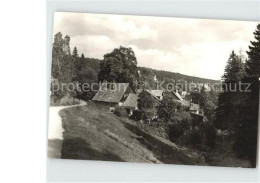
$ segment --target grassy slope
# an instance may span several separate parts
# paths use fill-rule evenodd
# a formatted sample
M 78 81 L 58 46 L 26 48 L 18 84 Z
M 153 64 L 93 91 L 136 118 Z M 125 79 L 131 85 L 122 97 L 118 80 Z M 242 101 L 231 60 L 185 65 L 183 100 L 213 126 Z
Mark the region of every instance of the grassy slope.
M 118 117 L 114 115 L 89 106 L 82 106 L 62 110 L 60 113 L 62 119 L 64 130 L 64 140 L 62 146 L 61 158 L 68 159 L 80 159 L 99 160 L 116 161 L 139 162 L 161 163 L 180 164 L 200 164 L 194 159 L 188 156 L 179 149 L 176 145 L 165 139 L 153 136 L 145 132 L 136 126 L 134 122 L 128 119 Z

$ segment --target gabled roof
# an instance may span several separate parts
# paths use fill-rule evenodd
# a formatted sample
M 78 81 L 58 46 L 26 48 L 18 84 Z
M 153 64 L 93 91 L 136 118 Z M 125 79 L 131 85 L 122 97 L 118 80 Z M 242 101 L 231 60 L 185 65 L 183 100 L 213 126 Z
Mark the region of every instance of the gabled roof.
M 123 106 L 127 108 L 127 107 L 130 108 L 137 108 L 137 104 L 138 96 L 137 94 L 130 93 L 124 103 Z
M 153 96 L 154 98 L 160 102 L 161 101 L 154 93 L 149 90 L 144 90 Z
M 94 96 L 92 100 L 95 101 L 109 102 L 114 103 L 119 103 L 126 91 L 129 86 L 129 83 L 102 83 L 102 84 L 99 89 L 95 96 Z
M 183 99 L 179 94 L 178 92 L 173 92 L 175 91 L 171 92 L 175 95 L 177 99 L 182 101 Z
M 163 92 L 165 91 L 161 90 L 151 90 L 150 92 L 154 94 L 155 96 L 159 96 L 160 98 L 163 97 Z

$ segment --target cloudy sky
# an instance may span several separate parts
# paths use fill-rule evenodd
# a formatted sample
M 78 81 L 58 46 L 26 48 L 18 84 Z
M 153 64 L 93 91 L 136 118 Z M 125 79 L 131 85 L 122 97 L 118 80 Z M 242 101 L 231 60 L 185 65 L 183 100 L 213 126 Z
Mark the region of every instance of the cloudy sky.
M 99 14 L 75 13 L 55 13 L 54 28 L 53 33 L 62 32 L 63 36 L 68 35 L 72 38 L 70 44 L 72 50 L 75 45 L 78 49 L 79 54 L 83 53 L 87 57 L 102 59 L 104 54 L 111 52 L 113 49 L 120 46 L 131 47 L 134 51 L 137 57 L 138 65 L 155 69 L 170 71 L 184 74 L 194 76 L 212 79 L 220 79 L 231 50 L 237 51 L 241 50 L 245 53 L 248 49 L 249 41 L 254 39 L 253 35 L 257 22 L 215 20 L 201 19 L 175 18 L 158 17 L 136 16 L 109 15 Z

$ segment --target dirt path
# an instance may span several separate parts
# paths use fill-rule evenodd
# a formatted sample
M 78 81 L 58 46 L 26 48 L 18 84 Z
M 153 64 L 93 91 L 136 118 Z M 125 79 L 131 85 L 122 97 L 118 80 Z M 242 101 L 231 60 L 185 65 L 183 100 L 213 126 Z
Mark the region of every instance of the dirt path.
M 49 107 L 49 124 L 48 139 L 58 139 L 62 140 L 63 138 L 63 131 L 64 131 L 62 127 L 62 121 L 60 116 L 59 115 L 59 111 L 66 108 L 68 108 L 71 106 L 59 106 L 57 107 Z
M 61 149 L 62 145 L 63 137 L 63 132 L 64 130 L 62 126 L 62 120 L 59 114 L 59 113 L 62 109 L 69 108 L 73 107 L 86 105 L 87 104 L 83 103 L 78 105 L 64 106 L 57 106 L 49 107 L 49 118 L 48 137 L 48 156 L 51 158 L 60 158 Z

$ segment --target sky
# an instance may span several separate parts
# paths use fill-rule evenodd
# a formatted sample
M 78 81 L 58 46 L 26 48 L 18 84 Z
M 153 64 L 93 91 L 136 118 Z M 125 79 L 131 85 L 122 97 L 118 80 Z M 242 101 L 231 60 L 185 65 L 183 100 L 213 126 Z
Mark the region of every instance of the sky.
M 103 59 L 104 54 L 112 52 L 114 48 L 121 46 L 132 48 L 137 58 L 138 66 L 148 67 L 154 69 L 175 72 L 187 75 L 211 79 L 221 79 L 227 61 L 232 50 L 246 54 L 250 41 L 254 40 L 253 32 L 256 28 L 257 22 L 243 21 L 218 20 L 183 18 L 163 17 L 143 16 L 115 15 L 102 14 L 75 13 L 55 12 L 53 35 L 61 31 L 63 36 L 70 35 L 70 44 L 71 50 L 76 46 L 79 54 L 83 53 L 87 57 Z

